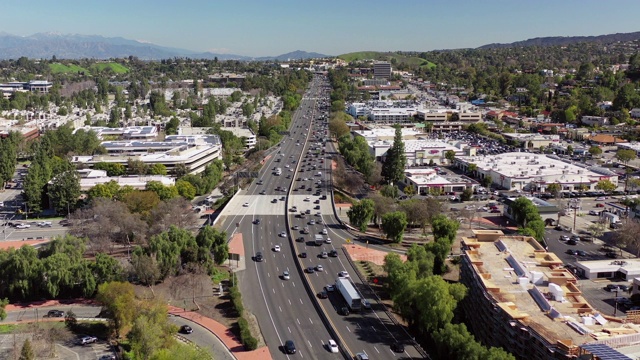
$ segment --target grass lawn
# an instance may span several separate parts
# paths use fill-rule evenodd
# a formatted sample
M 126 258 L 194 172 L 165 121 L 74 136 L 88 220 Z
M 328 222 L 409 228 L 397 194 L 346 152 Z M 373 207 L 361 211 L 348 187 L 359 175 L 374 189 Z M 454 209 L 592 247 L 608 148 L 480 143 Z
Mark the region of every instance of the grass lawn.
M 348 62 L 360 60 L 372 59 L 382 61 L 390 61 L 394 58 L 397 63 L 403 63 L 412 66 L 427 67 L 432 68 L 436 66 L 436 64 L 416 56 L 403 55 L 391 52 L 360 51 L 362 52 L 346 53 L 337 57 Z
M 7 334 L 16 333 L 31 332 L 37 327 L 43 330 L 55 328 L 65 328 L 66 326 L 64 322 L 56 321 L 49 322 L 45 320 L 44 322 L 34 323 L 12 324 L 0 324 L 0 334 Z
M 112 62 L 110 63 L 98 63 L 92 66 L 91 69 L 94 70 L 98 70 L 95 72 L 99 72 L 102 71 L 107 68 L 111 68 L 112 71 L 117 74 L 120 74 L 129 72 L 128 68 L 118 63 Z
M 49 64 L 50 70 L 51 68 L 52 73 L 56 74 L 59 73 L 72 73 L 83 72 L 88 73 L 90 72 L 86 69 L 77 65 L 73 64 L 65 65 L 66 64 L 56 63 L 52 63 L 54 64 Z

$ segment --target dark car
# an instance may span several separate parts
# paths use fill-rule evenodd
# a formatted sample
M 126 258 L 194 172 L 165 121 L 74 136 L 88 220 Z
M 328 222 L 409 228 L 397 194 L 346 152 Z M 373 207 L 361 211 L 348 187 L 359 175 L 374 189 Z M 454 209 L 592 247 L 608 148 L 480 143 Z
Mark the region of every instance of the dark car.
M 606 256 L 609 258 L 615 259 L 617 258 L 617 254 L 615 253 L 616 252 L 610 251 L 606 253 Z
M 331 257 L 336 257 L 338 256 L 338 252 L 334 249 L 328 252 L 330 253 L 328 255 Z
M 575 240 L 571 239 L 567 241 L 566 244 L 569 245 L 575 245 L 578 243 Z
M 307 258 L 307 253 L 305 252 L 303 252 L 298 255 L 302 258 Z
M 347 316 L 350 314 L 348 307 L 344 306 L 345 307 L 341 307 L 338 312 L 340 315 Z
M 294 342 L 291 340 L 287 340 L 284 345 L 284 349 L 287 354 L 295 354 L 296 352 L 296 348 Z
M 255 219 L 253 223 L 257 225 L 258 225 L 262 222 L 261 221 L 258 217 L 258 219 Z
M 404 346 L 403 344 L 399 342 L 395 342 L 395 343 L 391 345 L 391 350 L 398 353 L 402 353 L 406 350 L 404 350 Z
M 577 250 L 572 249 L 568 249 L 567 251 L 566 249 L 566 253 L 570 255 L 578 255 Z
M 63 317 L 65 316 L 65 312 L 60 310 L 51 310 L 44 316 L 47 317 Z
M 583 250 L 576 250 L 576 254 L 579 256 L 587 256 L 588 254 Z
M 314 273 L 315 271 L 314 267 L 309 267 L 306 269 L 307 273 Z
M 324 299 L 328 298 L 328 294 L 326 290 L 321 290 L 318 295 L 319 298 Z
M 193 330 L 190 326 L 186 325 L 182 325 L 180 328 L 180 333 L 186 334 L 190 334 L 194 331 Z
M 264 260 L 263 256 L 261 252 L 257 252 L 255 258 L 256 261 L 258 262 L 262 262 Z

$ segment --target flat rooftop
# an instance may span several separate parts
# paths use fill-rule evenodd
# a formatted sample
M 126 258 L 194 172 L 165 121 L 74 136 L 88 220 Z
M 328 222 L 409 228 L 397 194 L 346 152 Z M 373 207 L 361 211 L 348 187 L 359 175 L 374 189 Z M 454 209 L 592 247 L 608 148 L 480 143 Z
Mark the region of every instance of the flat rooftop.
M 435 153 L 448 150 L 456 151 L 457 152 L 461 150 L 461 147 L 457 147 L 449 143 L 443 141 L 433 140 L 426 140 L 418 139 L 416 140 L 404 140 L 405 151 L 410 153 L 426 149 L 430 149 L 437 150 Z M 393 140 L 378 140 L 374 141 L 370 141 L 368 146 L 375 147 L 379 147 L 390 146 L 393 144 Z M 458 143 L 458 145 L 462 145 L 465 143 Z
M 586 182 L 591 179 L 599 181 L 602 174 L 591 171 L 583 167 L 552 158 L 543 154 L 537 154 L 517 152 L 511 152 L 495 155 L 462 156 L 457 158 L 463 162 L 476 164 L 478 168 L 487 171 L 491 170 L 495 172 L 510 178 L 521 178 L 555 176 L 574 176 L 583 177 Z
M 471 179 L 466 177 L 453 175 L 449 176 L 444 176 L 438 175 L 436 171 L 432 169 L 406 169 L 405 174 L 417 185 L 434 185 L 432 186 L 441 185 L 464 184 L 477 184 L 477 182 Z
M 395 135 L 395 129 L 390 127 L 388 128 L 375 128 L 367 130 L 355 130 L 354 132 L 355 134 L 366 138 L 372 140 L 383 137 L 386 138 L 393 138 Z M 420 136 L 421 135 L 426 135 L 425 133 L 408 128 L 402 128 L 401 130 L 403 138 Z
M 560 342 L 568 346 L 579 345 L 596 340 L 605 340 L 614 338 L 620 334 L 640 334 L 640 326 L 631 323 L 623 324 L 621 319 L 604 316 L 598 313 L 587 303 L 578 287 L 576 278 L 567 270 L 563 268 L 563 262 L 555 254 L 547 252 L 534 238 L 523 236 L 505 236 L 498 230 L 473 230 L 474 237 L 463 237 L 465 255 L 471 263 L 488 296 L 513 319 L 533 329 L 553 344 Z
M 508 138 L 512 138 L 522 140 L 542 140 L 559 141 L 560 138 L 559 135 L 555 135 L 551 134 L 550 135 L 546 135 L 535 133 L 504 133 L 503 135 Z

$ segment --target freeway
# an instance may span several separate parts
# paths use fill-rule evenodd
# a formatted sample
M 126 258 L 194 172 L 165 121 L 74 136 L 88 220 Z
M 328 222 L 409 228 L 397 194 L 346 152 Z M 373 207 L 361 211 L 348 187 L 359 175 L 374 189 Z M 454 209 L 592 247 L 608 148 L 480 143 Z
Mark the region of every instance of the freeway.
M 318 314 L 299 272 L 288 235 L 286 217 L 287 190 L 290 186 L 295 174 L 293 161 L 300 159 L 308 125 L 315 106 L 315 100 L 309 96 L 315 92 L 313 84 L 292 119 L 291 135 L 283 140 L 277 149 L 266 156 L 260 179 L 234 197 L 228 206 L 234 215 L 221 221 L 222 229 L 229 233 L 237 231 L 242 234 L 247 259 L 253 259 L 246 262 L 247 271 L 238 273 L 245 306 L 256 316 L 266 342 L 274 359 L 295 356 L 324 359 L 341 359 L 340 354 L 332 354 L 324 346 L 332 337 Z M 296 355 L 285 355 L 281 346 L 288 340 L 293 340 L 297 348 Z M 256 252 L 261 252 L 265 259 L 261 262 L 253 261 Z M 278 176 L 271 174 L 279 167 L 283 173 Z M 290 280 L 284 280 L 283 274 L 287 270 L 290 275 Z M 276 244 L 280 247 L 280 251 L 275 251 Z M 284 237 L 279 235 L 285 231 Z M 259 224 L 253 224 L 259 219 Z
M 327 317 L 330 327 L 338 332 L 337 340 L 349 357 L 361 352 L 367 353 L 370 357 L 391 359 L 398 357 L 422 358 L 415 348 L 407 346 L 405 353 L 396 354 L 390 350 L 390 345 L 396 342 L 410 343 L 409 339 L 399 326 L 395 325 L 355 275 L 353 279 L 361 293 L 368 296 L 373 308 L 346 316 L 338 315 L 336 309 L 345 305 L 338 293 L 331 293 L 328 299 L 315 300 L 306 292 L 303 281 L 307 283 L 313 294 L 318 293 L 325 285 L 334 283 L 338 272 L 345 270 L 354 275 L 356 270 L 341 256 L 325 258 L 319 256 L 322 250 L 340 250 L 351 235 L 342 228 L 333 211 L 331 173 L 331 155 L 325 141 L 328 136 L 327 120 L 318 111 L 318 100 L 326 106 L 329 92 L 317 88 L 320 84 L 316 80 L 294 116 L 290 136 L 284 139 L 279 147 L 265 157 L 265 164 L 258 181 L 239 193 L 228 205 L 226 211 L 234 215 L 221 220 L 223 230 L 242 232 L 245 250 L 252 255 L 262 252 L 265 262 L 252 262 L 246 266 L 249 271 L 241 273 L 241 289 L 248 307 L 257 317 L 266 341 L 276 358 L 283 354 L 279 346 L 289 339 L 294 340 L 301 356 L 310 356 L 316 358 L 332 358 L 324 345 L 333 331 L 326 329 L 312 302 L 318 301 L 320 309 Z M 319 247 L 314 244 L 314 236 L 324 233 L 325 243 Z M 267 175 L 279 167 L 283 173 L 278 176 Z M 291 280 L 282 280 L 283 271 L 289 271 Z M 312 266 L 314 272 L 299 271 Z M 300 218 L 300 210 L 305 212 L 304 218 Z M 323 271 L 314 271 L 322 264 Z M 280 246 L 280 251 L 274 251 L 276 245 Z M 260 224 L 254 224 L 257 218 Z

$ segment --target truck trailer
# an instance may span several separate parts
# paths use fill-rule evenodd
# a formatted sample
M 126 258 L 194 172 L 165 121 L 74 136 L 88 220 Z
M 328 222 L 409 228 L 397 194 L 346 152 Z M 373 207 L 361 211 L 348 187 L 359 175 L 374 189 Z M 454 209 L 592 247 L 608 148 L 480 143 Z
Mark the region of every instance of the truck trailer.
M 324 243 L 324 239 L 322 235 L 316 234 L 315 237 L 315 244 L 316 246 L 320 246 Z
M 346 301 L 349 307 L 353 311 L 359 311 L 362 306 L 362 300 L 359 294 L 356 290 L 354 286 L 348 278 L 337 278 L 335 285 L 338 290 L 342 295 Z

